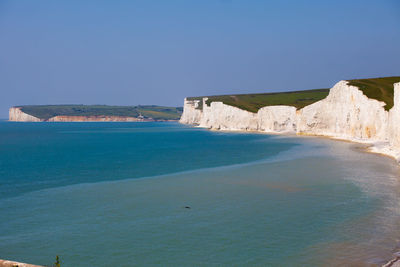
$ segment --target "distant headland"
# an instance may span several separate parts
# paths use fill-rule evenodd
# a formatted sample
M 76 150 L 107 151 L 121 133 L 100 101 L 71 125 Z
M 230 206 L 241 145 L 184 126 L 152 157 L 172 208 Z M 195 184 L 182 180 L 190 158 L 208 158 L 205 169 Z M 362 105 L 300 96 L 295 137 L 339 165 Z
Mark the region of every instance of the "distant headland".
M 97 105 L 26 105 L 24 106 L 17 106 L 9 108 L 9 121 L 30 122 L 76 122 L 103 121 L 126 122 L 151 121 L 170 121 L 177 120 L 181 117 L 182 111 L 182 107 L 168 107 L 151 105 L 141 106 L 119 106 Z

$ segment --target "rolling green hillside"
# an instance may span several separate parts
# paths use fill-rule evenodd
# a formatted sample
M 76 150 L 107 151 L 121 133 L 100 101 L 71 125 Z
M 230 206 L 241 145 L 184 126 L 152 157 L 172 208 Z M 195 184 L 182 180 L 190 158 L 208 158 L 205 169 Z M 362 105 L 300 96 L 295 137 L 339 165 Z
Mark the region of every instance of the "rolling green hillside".
M 22 111 L 28 114 L 41 119 L 46 120 L 52 117 L 61 115 L 64 116 L 116 116 L 137 117 L 141 115 L 145 118 L 157 120 L 178 120 L 182 113 L 182 108 L 178 107 L 167 107 L 150 105 L 146 106 L 118 106 L 96 105 L 28 105 L 26 106 L 20 106 Z
M 357 86 L 367 97 L 381 101 L 386 103 L 385 109 L 388 110 L 393 107 L 394 88 L 393 84 L 399 82 L 400 82 L 400 76 L 392 76 L 394 77 L 373 78 L 348 80 L 350 85 Z

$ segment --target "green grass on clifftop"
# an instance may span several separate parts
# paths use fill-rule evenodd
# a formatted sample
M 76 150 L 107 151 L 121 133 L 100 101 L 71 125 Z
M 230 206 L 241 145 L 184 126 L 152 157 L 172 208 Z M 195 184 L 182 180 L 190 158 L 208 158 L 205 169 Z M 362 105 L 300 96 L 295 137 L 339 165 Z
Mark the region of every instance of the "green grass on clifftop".
M 375 99 L 379 101 L 382 101 L 387 104 L 383 107 L 387 110 L 393 107 L 394 88 L 393 84 L 399 82 L 400 82 L 400 76 L 395 76 L 391 77 L 362 79 L 348 80 L 348 84 L 357 87 L 369 98 Z
M 150 105 L 146 106 L 118 106 L 96 105 L 28 105 L 26 106 L 19 106 L 23 112 L 44 120 L 47 120 L 52 117 L 57 116 L 116 116 L 137 117 L 141 114 L 144 118 L 158 120 L 178 120 L 182 113 L 182 108 L 178 107 L 167 107 Z
M 298 91 L 286 92 L 272 93 L 250 94 L 227 95 L 213 96 L 208 96 L 206 103 L 208 105 L 212 102 L 219 101 L 231 106 L 237 107 L 241 109 L 256 113 L 259 109 L 266 106 L 279 105 L 284 105 L 296 107 L 298 109 L 299 109 L 316 102 L 326 97 L 329 93 L 329 89 L 315 89 L 313 90 Z M 202 97 L 189 97 L 188 100 L 198 100 L 202 99 Z
M 323 99 L 329 94 L 329 89 L 316 89 L 312 90 L 286 92 L 272 93 L 248 94 L 227 95 L 207 96 L 203 96 L 208 98 L 205 104 L 210 105 L 211 102 L 222 102 L 227 105 L 233 106 L 241 109 L 256 113 L 261 107 L 276 105 L 285 105 L 295 107 L 299 109 Z M 399 82 L 400 82 L 400 76 L 395 76 L 391 77 L 361 79 L 347 80 L 349 85 L 356 86 L 369 98 L 378 100 L 386 103 L 385 107 L 386 111 L 393 107 L 394 88 L 393 84 Z M 188 97 L 187 100 L 200 100 L 204 97 Z M 199 109 L 202 109 L 202 102 L 200 102 Z

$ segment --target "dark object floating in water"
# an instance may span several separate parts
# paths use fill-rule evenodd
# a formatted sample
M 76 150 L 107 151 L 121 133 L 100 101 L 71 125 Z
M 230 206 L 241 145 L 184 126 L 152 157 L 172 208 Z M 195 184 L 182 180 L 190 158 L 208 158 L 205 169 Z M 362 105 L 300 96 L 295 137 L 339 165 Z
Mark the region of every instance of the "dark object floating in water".
M 186 209 L 191 209 L 191 207 L 187 206 L 183 207 Z

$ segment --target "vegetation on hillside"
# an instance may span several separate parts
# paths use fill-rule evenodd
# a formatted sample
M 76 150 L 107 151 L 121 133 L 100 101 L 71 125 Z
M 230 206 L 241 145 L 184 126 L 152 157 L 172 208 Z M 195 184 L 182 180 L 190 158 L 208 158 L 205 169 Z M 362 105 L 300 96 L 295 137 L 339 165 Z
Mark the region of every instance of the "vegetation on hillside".
M 400 76 L 394 76 L 392 77 L 374 78 L 364 79 L 360 79 L 348 80 L 348 84 L 354 86 L 358 87 L 368 98 L 376 99 L 377 100 L 382 101 L 387 104 L 383 107 L 387 110 L 393 107 L 394 88 L 393 84 L 399 82 L 400 82 Z
M 315 89 L 313 90 L 297 91 L 273 93 L 247 94 L 229 95 L 205 96 L 209 99 L 205 102 L 208 106 L 211 102 L 219 102 L 245 110 L 256 113 L 261 107 L 276 105 L 282 105 L 293 106 L 299 109 L 325 98 L 329 93 L 329 89 Z M 400 76 L 396 76 L 394 77 L 373 78 L 365 79 L 360 79 L 348 80 L 349 85 L 357 86 L 367 97 L 385 102 L 385 109 L 388 110 L 393 106 L 394 88 L 393 84 L 399 82 L 400 82 Z M 200 100 L 198 109 L 202 109 L 202 97 L 189 97 L 188 100 Z
M 259 109 L 266 106 L 279 105 L 284 105 L 293 106 L 299 109 L 318 101 L 326 97 L 329 93 L 329 89 L 313 89 L 315 90 L 295 91 L 287 92 L 271 93 L 249 94 L 228 95 L 212 96 L 208 96 L 206 103 L 208 105 L 212 102 L 220 101 L 225 104 L 240 108 L 241 109 L 256 113 Z M 188 100 L 201 100 L 203 97 L 189 97 Z
M 19 106 L 23 112 L 38 118 L 45 120 L 55 116 L 114 116 L 135 117 L 142 116 L 147 119 L 162 120 L 178 120 L 182 113 L 182 107 L 167 107 L 150 105 L 146 106 L 118 106 L 96 105 L 28 105 L 26 106 Z

